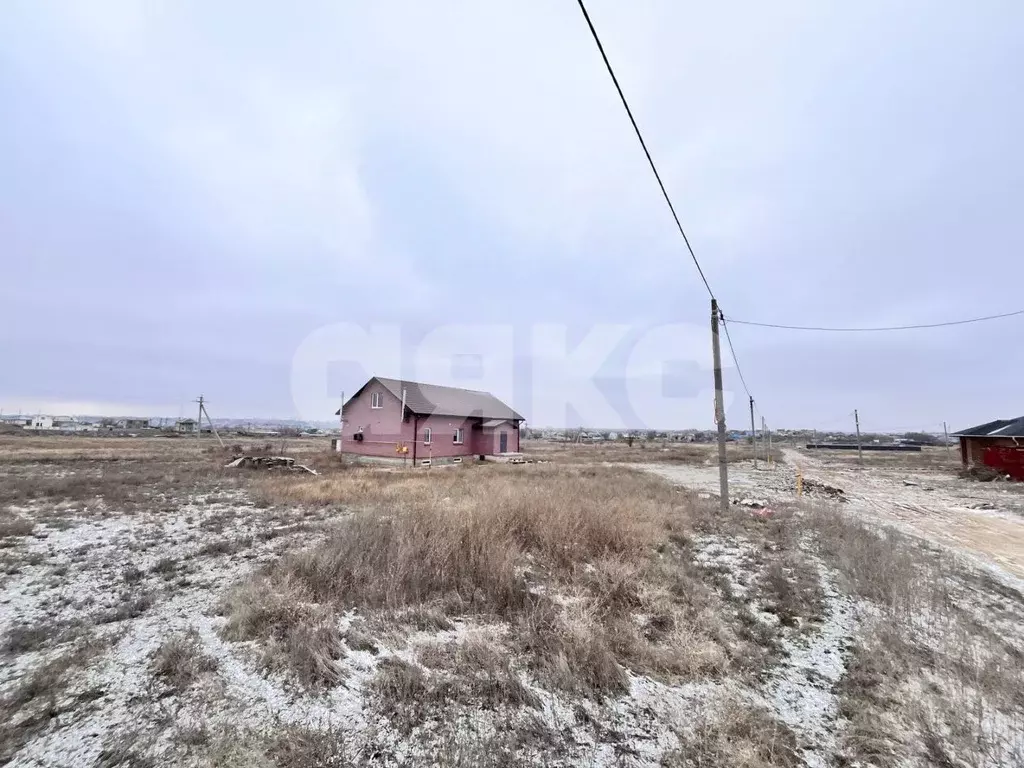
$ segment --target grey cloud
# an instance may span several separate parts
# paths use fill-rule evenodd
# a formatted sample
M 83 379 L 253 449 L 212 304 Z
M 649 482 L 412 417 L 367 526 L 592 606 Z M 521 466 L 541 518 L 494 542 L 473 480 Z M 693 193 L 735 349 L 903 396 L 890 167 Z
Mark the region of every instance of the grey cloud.
M 334 322 L 401 322 L 415 334 L 452 322 L 561 322 L 582 330 L 598 322 L 707 324 L 708 303 L 574 6 L 535 2 L 500 9 L 483 4 L 308 4 L 284 11 L 238 3 L 114 3 L 57 13 L 43 4 L 13 3 L 0 36 L 0 166 L 0 245 L 5 283 L 15 286 L 0 304 L 0 357 L 28 361 L 0 377 L 0 395 L 160 403 L 200 390 L 215 392 L 226 410 L 284 415 L 293 409 L 287 377 L 295 349 L 316 328 Z M 728 316 L 773 321 L 836 325 L 929 321 L 1018 308 L 1024 238 L 1016 224 L 1024 167 L 1017 139 L 1024 126 L 1017 74 L 1024 66 L 1018 40 L 1024 9 L 1016 3 L 815 3 L 624 4 L 594 1 L 592 10 L 691 237 Z M 1011 386 L 985 387 L 979 369 L 999 383 L 1020 377 L 1020 319 L 947 331 L 853 338 L 732 327 L 744 372 L 769 419 L 779 425 L 820 423 L 860 406 L 879 426 L 946 418 L 970 422 L 1017 413 Z M 522 359 L 515 368 L 518 391 L 530 365 Z M 622 382 L 622 364 L 612 361 L 608 380 Z M 744 423 L 741 394 L 728 416 Z

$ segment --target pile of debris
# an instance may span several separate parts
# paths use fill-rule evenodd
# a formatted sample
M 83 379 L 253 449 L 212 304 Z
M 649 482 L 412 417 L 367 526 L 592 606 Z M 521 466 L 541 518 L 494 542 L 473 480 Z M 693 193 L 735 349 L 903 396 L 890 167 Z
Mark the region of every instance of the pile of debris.
M 959 477 L 965 479 L 974 480 L 982 482 L 1003 481 L 1008 481 L 1012 479 L 1011 476 L 991 467 L 983 465 L 972 465 L 959 471 Z
M 297 464 L 295 458 L 278 456 L 243 456 L 237 457 L 224 467 L 229 468 L 244 468 L 270 470 L 281 469 L 289 471 L 303 471 L 314 475 L 318 474 L 316 470 L 302 464 Z
M 818 495 L 825 496 L 840 501 L 846 501 L 845 491 L 837 487 L 831 486 L 825 483 L 808 478 L 803 478 L 803 489 L 805 493 L 812 495 Z

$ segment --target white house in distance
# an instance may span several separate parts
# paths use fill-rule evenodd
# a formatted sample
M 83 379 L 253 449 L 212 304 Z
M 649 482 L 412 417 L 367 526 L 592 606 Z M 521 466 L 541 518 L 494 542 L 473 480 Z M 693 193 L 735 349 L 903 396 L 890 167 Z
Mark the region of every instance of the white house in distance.
M 36 431 L 75 432 L 82 432 L 95 430 L 95 426 L 87 422 L 82 421 L 72 416 L 61 416 L 35 415 L 30 418 L 23 428 L 27 430 Z

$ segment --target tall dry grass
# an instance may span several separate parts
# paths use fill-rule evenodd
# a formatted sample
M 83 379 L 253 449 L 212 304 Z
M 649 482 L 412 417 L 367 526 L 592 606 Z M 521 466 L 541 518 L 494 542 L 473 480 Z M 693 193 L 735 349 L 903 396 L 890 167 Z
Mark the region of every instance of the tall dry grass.
M 1017 630 L 1007 629 L 1024 616 L 1024 597 L 957 561 L 953 556 L 891 529 L 877 529 L 839 512 L 812 509 L 803 519 L 823 559 L 840 574 L 844 590 L 866 601 L 869 607 L 844 680 L 839 685 L 840 711 L 848 723 L 841 742 L 846 759 L 865 764 L 888 766 L 903 765 L 908 758 L 938 765 L 1024 765 L 1024 645 Z
M 622 467 L 511 466 L 487 465 L 450 471 L 392 473 L 358 469 L 320 478 L 278 477 L 261 482 L 262 492 L 271 503 L 339 504 L 357 511 L 339 519 L 330 537 L 310 549 L 286 555 L 264 574 L 257 607 L 247 608 L 252 599 L 240 598 L 228 606 L 229 628 L 244 625 L 248 614 L 265 612 L 268 606 L 308 603 L 337 610 L 358 609 L 366 613 L 385 612 L 398 621 L 409 612 L 483 616 L 513 625 L 514 647 L 538 677 L 551 687 L 593 694 L 620 693 L 628 687 L 627 669 L 688 678 L 720 675 L 744 655 L 743 642 L 728 625 L 730 613 L 670 540 L 690 525 L 694 501 L 657 478 Z M 281 600 L 267 598 L 267 584 L 293 597 Z M 247 638 L 268 630 L 242 631 Z
M 340 522 L 336 533 L 321 547 L 289 557 L 279 566 L 291 577 L 308 586 L 315 600 L 394 608 L 455 595 L 466 605 L 503 614 L 526 607 L 531 579 L 530 564 L 541 571 L 567 573 L 575 566 L 613 556 L 635 561 L 644 557 L 663 536 L 674 514 L 680 520 L 686 511 L 679 494 L 649 478 L 618 469 L 569 470 L 541 467 L 482 467 L 463 472 L 386 475 L 358 472 L 296 484 L 285 478 L 272 481 L 281 499 L 318 502 L 329 498 L 363 507 L 364 512 Z

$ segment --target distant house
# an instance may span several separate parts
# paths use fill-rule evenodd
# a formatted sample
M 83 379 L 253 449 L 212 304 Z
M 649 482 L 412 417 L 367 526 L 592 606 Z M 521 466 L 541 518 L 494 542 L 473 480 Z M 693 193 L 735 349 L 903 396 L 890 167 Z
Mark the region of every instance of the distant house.
M 116 425 L 118 429 L 133 430 L 141 430 L 149 427 L 149 419 L 131 418 L 117 420 Z
M 411 459 L 414 465 L 421 461 L 473 456 L 482 457 L 520 452 L 520 426 L 525 418 L 488 392 L 377 377 L 372 377 L 343 406 L 342 435 L 342 451 L 359 455 Z
M 1015 479 L 1024 481 L 1024 416 L 1013 419 L 994 421 L 957 432 L 953 436 L 959 438 L 961 459 L 964 467 L 984 465 L 1009 475 Z
M 19 415 L 15 415 L 4 414 L 0 416 L 0 424 L 18 427 L 25 427 L 32 423 L 32 417 L 18 414 Z
M 37 415 L 31 417 L 27 417 L 24 422 L 20 422 L 24 429 L 35 431 L 74 432 L 91 431 L 94 426 L 73 416 L 59 416 Z
M 196 430 L 196 421 L 188 418 L 180 419 L 175 423 L 175 430 L 180 433 L 194 433 Z

